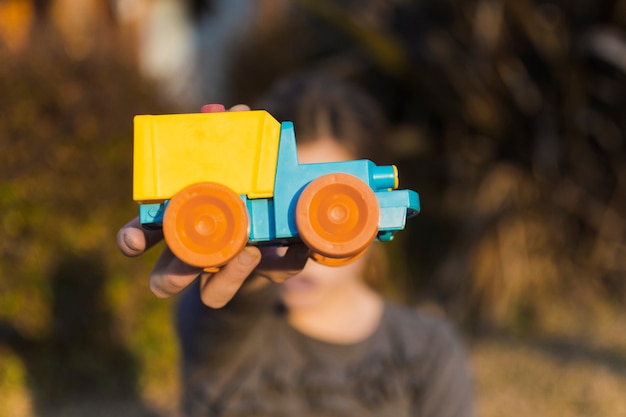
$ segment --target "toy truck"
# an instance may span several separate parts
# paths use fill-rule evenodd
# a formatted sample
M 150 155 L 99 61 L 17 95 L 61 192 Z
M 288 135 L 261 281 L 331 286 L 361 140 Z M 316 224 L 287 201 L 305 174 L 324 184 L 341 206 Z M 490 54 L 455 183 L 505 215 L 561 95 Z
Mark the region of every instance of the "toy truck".
M 411 190 L 398 190 L 398 174 L 395 166 L 378 166 L 368 159 L 328 163 L 299 164 L 293 122 L 280 123 L 265 111 L 244 111 L 134 116 L 133 198 L 139 204 L 140 222 L 146 228 L 162 228 L 165 241 L 175 255 L 188 264 L 214 271 L 229 261 L 248 244 L 263 245 L 286 245 L 302 241 L 309 247 L 311 258 L 325 265 L 337 266 L 346 264 L 358 258 L 374 240 L 390 241 L 395 233 L 405 227 L 406 219 L 417 214 L 420 209 L 418 194 Z

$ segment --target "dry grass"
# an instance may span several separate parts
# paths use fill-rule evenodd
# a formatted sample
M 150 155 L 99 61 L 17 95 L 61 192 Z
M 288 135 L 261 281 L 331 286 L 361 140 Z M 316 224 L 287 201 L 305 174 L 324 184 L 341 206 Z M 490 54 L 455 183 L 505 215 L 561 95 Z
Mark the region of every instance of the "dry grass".
M 591 308 L 577 308 L 552 307 L 545 314 L 540 327 L 530 336 L 491 336 L 476 340 L 471 347 L 471 358 L 476 377 L 479 415 L 485 417 L 508 415 L 553 417 L 560 416 L 626 416 L 626 314 L 610 306 L 597 303 Z
M 626 375 L 623 370 L 615 369 L 604 363 L 599 363 L 589 358 L 563 359 L 556 356 L 554 352 L 547 352 L 540 346 L 494 340 L 486 340 L 476 344 L 471 354 L 476 373 L 479 397 L 479 416 L 486 417 L 507 415 L 526 416 L 626 416 L 626 401 L 624 397 L 626 390 Z

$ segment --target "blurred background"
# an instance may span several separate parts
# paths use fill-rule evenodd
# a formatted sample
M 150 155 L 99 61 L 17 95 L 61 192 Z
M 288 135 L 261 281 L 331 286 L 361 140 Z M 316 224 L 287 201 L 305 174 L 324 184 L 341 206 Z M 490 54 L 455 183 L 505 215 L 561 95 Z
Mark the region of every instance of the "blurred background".
M 464 334 L 475 375 L 480 416 L 561 416 L 626 416 L 626 0 L 571 1 L 553 0 L 0 0 L 0 416 L 175 416 L 178 394 L 177 347 L 170 316 L 172 300 L 157 300 L 148 290 L 147 277 L 159 249 L 139 259 L 124 259 L 115 246 L 115 232 L 138 211 L 132 200 L 132 118 L 135 114 L 197 111 L 203 103 L 252 103 L 274 80 L 297 71 L 316 69 L 332 72 L 362 86 L 379 100 L 392 124 L 386 141 L 401 174 L 401 186 L 419 191 L 424 210 L 388 247 L 395 273 L 386 290 L 390 297 L 449 317 Z

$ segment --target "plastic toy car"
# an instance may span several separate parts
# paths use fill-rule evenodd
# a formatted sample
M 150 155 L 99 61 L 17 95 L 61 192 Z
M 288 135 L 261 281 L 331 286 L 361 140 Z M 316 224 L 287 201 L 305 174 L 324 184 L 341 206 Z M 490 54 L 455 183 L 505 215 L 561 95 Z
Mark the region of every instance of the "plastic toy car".
M 398 190 L 398 174 L 395 166 L 379 166 L 368 160 L 307 164 L 298 163 L 293 122 L 277 122 L 267 111 L 247 111 L 160 115 L 139 115 L 134 118 L 134 162 L 133 199 L 140 204 L 140 221 L 145 228 L 163 228 L 165 241 L 175 255 L 188 264 L 214 271 L 230 260 L 248 244 L 265 245 L 286 245 L 301 241 L 309 247 L 312 259 L 322 264 L 336 266 L 351 262 L 364 252 L 373 240 L 390 241 L 396 231 L 404 229 L 407 218 L 416 215 L 420 210 L 418 193 L 410 190 Z

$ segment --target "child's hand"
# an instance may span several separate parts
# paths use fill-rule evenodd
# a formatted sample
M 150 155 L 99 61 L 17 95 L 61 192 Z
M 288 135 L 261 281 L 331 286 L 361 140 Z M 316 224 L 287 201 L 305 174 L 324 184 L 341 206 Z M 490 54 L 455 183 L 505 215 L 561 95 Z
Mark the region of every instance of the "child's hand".
M 162 299 L 179 293 L 200 275 L 201 279 L 201 299 L 208 307 L 218 308 L 224 306 L 236 293 L 250 275 L 261 276 L 275 282 L 282 282 L 302 270 L 308 258 L 308 249 L 303 245 L 293 245 L 283 255 L 275 248 L 265 248 L 261 250 L 257 247 L 247 246 L 232 260 L 215 273 L 204 272 L 201 268 L 191 266 L 178 259 L 167 246 L 159 258 L 150 275 L 150 287 L 153 293 Z M 163 239 L 163 230 L 151 231 L 142 228 L 138 218 L 135 218 L 118 231 L 117 240 L 118 246 L 124 254 L 131 257 L 138 256 Z M 202 112 L 215 112 L 224 111 L 224 107 L 220 105 L 208 105 L 203 107 Z M 250 111 L 248 105 L 236 105 L 228 111 Z
M 201 300 L 209 307 L 218 308 L 228 303 L 241 287 L 246 279 L 252 275 L 261 276 L 275 282 L 282 282 L 301 271 L 308 258 L 308 249 L 302 244 L 290 246 L 283 255 L 278 254 L 279 250 L 275 248 L 265 248 L 261 249 L 251 246 L 247 246 L 232 260 L 215 273 L 206 273 L 200 268 L 187 265 L 175 256 L 167 246 L 163 251 L 150 275 L 150 288 L 157 297 L 166 298 L 177 294 L 186 287 L 200 275 Z M 149 231 L 142 228 L 137 217 L 123 227 L 118 231 L 117 240 L 118 246 L 123 254 L 131 257 L 138 256 L 163 239 L 162 231 Z

